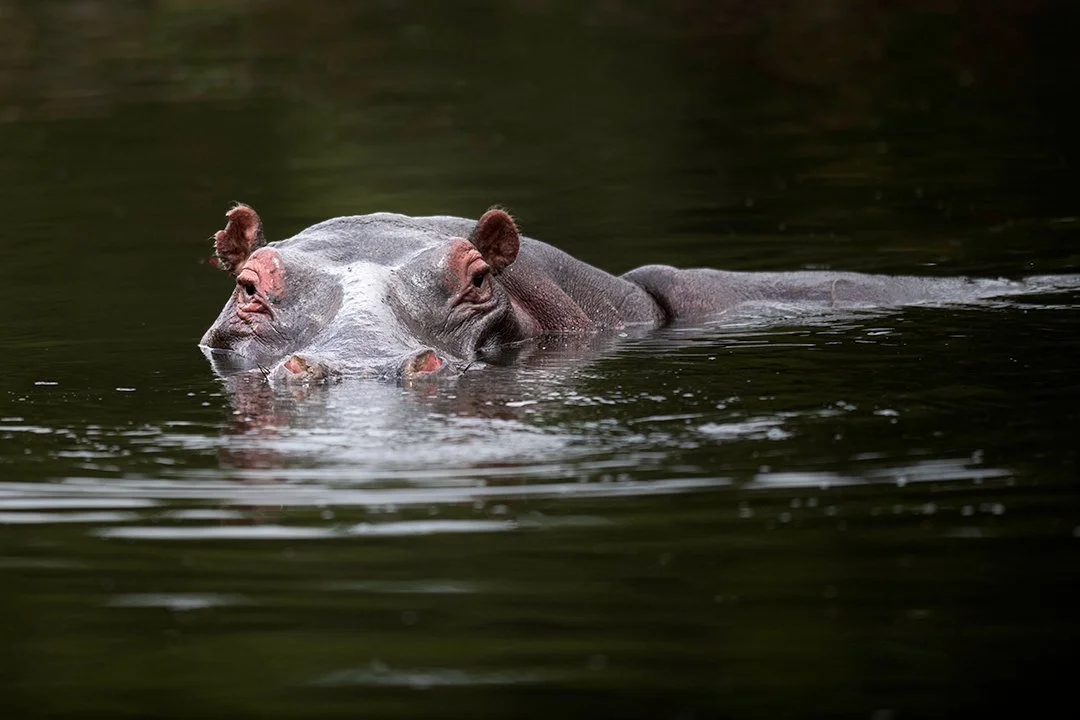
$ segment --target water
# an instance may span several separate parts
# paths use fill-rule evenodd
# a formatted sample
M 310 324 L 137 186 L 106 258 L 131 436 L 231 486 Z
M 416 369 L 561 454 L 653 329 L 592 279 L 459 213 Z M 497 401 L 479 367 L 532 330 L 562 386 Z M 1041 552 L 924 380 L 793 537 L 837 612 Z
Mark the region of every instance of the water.
M 229 293 L 228 279 L 205 266 L 210 237 L 232 200 L 256 206 L 273 238 L 331 216 L 380 210 L 477 216 L 494 202 L 510 206 L 525 231 L 615 273 L 651 261 L 752 270 L 817 268 L 992 277 L 1079 273 L 1072 37 L 1077 13 L 1063 3 L 893 3 L 890 10 L 840 0 L 756 9 L 745 3 L 374 3 L 350 10 L 335 3 L 0 3 L 0 349 L 0 683 L 9 717 L 940 717 L 1013 707 L 1032 713 L 1070 695 L 1077 640 L 1080 502 L 1076 491 L 1080 296 L 1067 290 L 961 307 L 924 307 L 820 316 L 798 314 L 579 341 L 549 339 L 524 348 L 517 365 L 409 387 L 365 381 L 275 393 L 256 383 L 221 383 L 194 345 Z

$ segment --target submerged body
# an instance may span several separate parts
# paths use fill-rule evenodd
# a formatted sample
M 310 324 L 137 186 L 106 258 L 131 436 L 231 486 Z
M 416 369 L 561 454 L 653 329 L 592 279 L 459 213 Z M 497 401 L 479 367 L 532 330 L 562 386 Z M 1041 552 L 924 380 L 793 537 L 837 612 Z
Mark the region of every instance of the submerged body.
M 292 237 L 266 246 L 259 216 L 244 204 L 228 212 L 228 225 L 216 234 L 214 263 L 236 277 L 236 290 L 200 343 L 220 373 L 261 369 L 272 382 L 308 382 L 340 375 L 412 377 L 450 371 L 472 361 L 497 361 L 503 349 L 526 339 L 551 334 L 589 334 L 606 330 L 702 321 L 750 304 L 781 303 L 824 308 L 889 306 L 926 301 L 956 302 L 1021 291 L 1021 284 L 1007 281 L 883 276 L 841 272 L 747 273 L 648 265 L 615 277 L 545 243 L 521 236 L 509 214 L 493 208 L 478 221 L 446 216 L 412 217 L 387 213 L 336 218 L 313 226 Z

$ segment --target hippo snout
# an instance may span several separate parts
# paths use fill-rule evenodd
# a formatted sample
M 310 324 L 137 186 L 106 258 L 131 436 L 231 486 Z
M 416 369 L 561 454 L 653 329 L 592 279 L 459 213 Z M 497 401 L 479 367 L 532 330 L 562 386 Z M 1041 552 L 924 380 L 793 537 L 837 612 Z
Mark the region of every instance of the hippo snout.
M 408 381 L 444 375 L 454 367 L 450 361 L 431 348 L 424 348 L 387 361 L 373 363 L 361 368 L 348 367 L 348 375 L 391 380 Z M 275 385 L 298 385 L 315 384 L 337 379 L 343 371 L 328 360 L 302 353 L 289 355 L 268 374 L 268 380 Z

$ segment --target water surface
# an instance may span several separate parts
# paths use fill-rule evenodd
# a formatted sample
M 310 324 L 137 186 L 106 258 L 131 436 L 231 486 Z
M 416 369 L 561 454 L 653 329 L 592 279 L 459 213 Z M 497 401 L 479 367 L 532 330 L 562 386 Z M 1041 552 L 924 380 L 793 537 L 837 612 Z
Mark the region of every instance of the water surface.
M 252 203 L 276 239 L 330 216 L 383 210 L 476 217 L 494 202 L 510 206 L 525 231 L 615 273 L 649 261 L 744 270 L 825 268 L 911 274 L 1021 277 L 1080 273 L 1074 111 L 1068 109 L 1075 10 L 1061 3 L 796 3 L 758 10 L 745 3 L 371 3 L 352 10 L 335 3 L 0 3 L 0 348 L 0 685 L 11 717 L 952 717 L 1013 706 L 1034 712 L 1070 694 L 1077 625 L 1080 506 L 1076 489 L 1080 294 L 1063 290 L 976 304 L 815 315 L 792 312 L 578 341 L 550 338 L 525 347 L 514 367 L 471 370 L 455 380 L 404 387 L 365 380 L 285 392 L 214 376 L 195 344 L 228 296 L 230 281 L 204 264 L 231 201 Z

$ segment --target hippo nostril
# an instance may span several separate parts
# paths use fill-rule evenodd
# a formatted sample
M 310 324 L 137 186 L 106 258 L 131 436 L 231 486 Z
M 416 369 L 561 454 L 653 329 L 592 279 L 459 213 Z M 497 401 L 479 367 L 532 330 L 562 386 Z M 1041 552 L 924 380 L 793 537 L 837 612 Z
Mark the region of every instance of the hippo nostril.
M 284 363 L 284 367 L 291 372 L 295 374 L 299 374 L 309 370 L 309 365 L 301 357 L 294 355 L 289 360 Z
M 443 367 L 444 363 L 432 349 L 425 349 L 413 355 L 404 362 L 402 369 L 402 375 L 407 378 L 430 373 L 435 373 Z
M 276 371 L 272 374 L 277 381 L 283 381 L 289 384 L 316 383 L 330 379 L 335 373 L 332 368 L 328 367 L 325 363 L 317 359 L 293 354 L 288 360 L 281 364 L 280 368 L 288 372 Z

